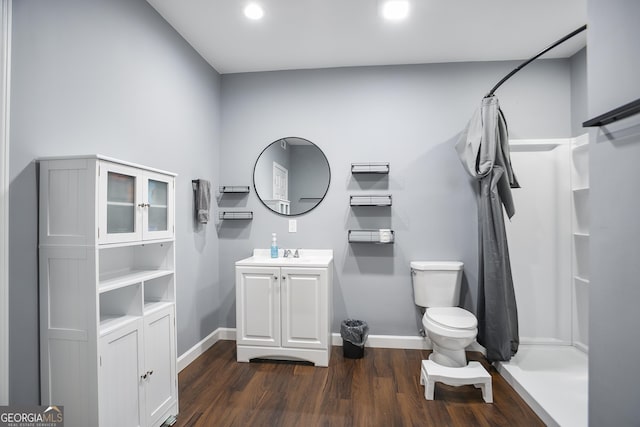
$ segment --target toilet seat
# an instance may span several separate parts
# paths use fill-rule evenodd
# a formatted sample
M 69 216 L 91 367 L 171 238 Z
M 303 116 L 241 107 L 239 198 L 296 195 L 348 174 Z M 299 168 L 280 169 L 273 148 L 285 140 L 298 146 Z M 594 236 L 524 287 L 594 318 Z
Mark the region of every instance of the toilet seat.
M 442 327 L 460 329 L 475 329 L 477 326 L 477 319 L 473 314 L 464 309 L 457 307 L 430 307 L 425 312 L 425 316 Z
M 459 307 L 434 307 L 426 309 L 422 322 L 425 329 L 441 336 L 453 338 L 474 338 L 477 333 L 477 319 L 473 314 Z

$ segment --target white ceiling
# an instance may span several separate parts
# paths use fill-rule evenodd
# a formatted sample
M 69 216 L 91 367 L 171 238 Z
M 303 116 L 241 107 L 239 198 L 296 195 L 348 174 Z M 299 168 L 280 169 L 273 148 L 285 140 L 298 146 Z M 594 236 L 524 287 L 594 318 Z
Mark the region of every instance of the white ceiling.
M 472 61 L 517 60 L 529 58 L 558 39 L 586 23 L 586 0 L 412 0 L 410 17 L 403 22 L 386 22 L 378 15 L 378 0 L 257 0 L 266 11 L 262 21 L 249 21 L 242 13 L 247 0 L 147 0 L 219 73 L 355 66 Z M 569 57 L 586 45 L 585 32 L 546 54 L 545 58 Z

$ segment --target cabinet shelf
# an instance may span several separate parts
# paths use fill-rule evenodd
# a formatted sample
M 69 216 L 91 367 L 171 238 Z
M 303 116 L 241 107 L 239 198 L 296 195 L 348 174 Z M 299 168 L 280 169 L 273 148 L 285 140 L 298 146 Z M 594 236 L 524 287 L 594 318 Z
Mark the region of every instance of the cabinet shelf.
M 369 229 L 363 230 L 348 230 L 348 239 L 349 243 L 364 243 L 387 244 L 393 244 L 395 241 L 395 234 L 393 230 Z
M 588 193 L 590 189 L 589 187 L 578 187 L 580 188 L 575 188 L 572 190 L 574 194 L 578 195 L 579 194 L 588 194 Z
M 134 271 L 120 272 L 105 274 L 100 278 L 99 285 L 99 292 L 102 293 L 150 280 L 156 278 L 167 276 L 173 274 L 173 270 L 136 270 Z
M 107 204 L 107 206 L 118 206 L 133 207 L 135 203 L 131 202 L 124 202 L 108 201 Z
M 590 283 L 589 279 L 579 276 L 574 276 L 574 279 L 576 283 L 581 283 L 579 284 L 587 285 Z
M 578 238 L 587 239 L 591 236 L 590 235 L 589 233 L 588 233 L 577 232 L 573 233 L 574 237 Z
M 249 193 L 250 191 L 250 187 L 248 186 L 220 186 L 219 189 L 219 193 L 224 194 L 232 194 L 245 193 Z
M 361 174 L 365 173 L 374 174 L 388 174 L 390 169 L 390 164 L 387 162 L 367 162 L 363 163 L 351 163 L 351 174 Z
M 99 330 L 99 336 L 104 336 L 132 322 L 138 321 L 142 316 L 128 315 L 101 315 L 100 319 Z
M 575 152 L 583 151 L 588 149 L 589 146 L 588 141 L 587 142 L 576 145 L 573 148 L 572 146 L 572 151 Z
M 173 302 L 165 301 L 145 301 L 143 310 L 144 314 L 144 315 L 148 315 L 152 313 L 156 312 L 173 305 Z
M 219 214 L 219 220 L 253 220 L 253 211 L 221 211 Z
M 350 196 L 350 206 L 374 206 L 387 207 L 392 206 L 392 195 L 358 195 L 356 196 Z

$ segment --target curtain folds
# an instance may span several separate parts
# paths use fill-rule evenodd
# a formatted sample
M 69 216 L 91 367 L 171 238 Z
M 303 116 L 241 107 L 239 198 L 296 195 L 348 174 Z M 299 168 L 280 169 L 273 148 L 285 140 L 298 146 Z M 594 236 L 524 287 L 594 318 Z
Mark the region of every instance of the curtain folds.
M 496 96 L 483 99 L 480 107 L 475 113 L 456 144 L 456 149 L 463 165 L 469 174 L 479 182 L 478 205 L 479 251 L 478 302 L 477 310 L 478 324 L 478 342 L 486 348 L 488 361 L 507 361 L 517 352 L 519 344 L 517 309 L 511 271 L 507 239 L 504 220 L 504 212 L 510 218 L 516 213 L 510 188 L 520 188 L 511 166 L 507 125 Z

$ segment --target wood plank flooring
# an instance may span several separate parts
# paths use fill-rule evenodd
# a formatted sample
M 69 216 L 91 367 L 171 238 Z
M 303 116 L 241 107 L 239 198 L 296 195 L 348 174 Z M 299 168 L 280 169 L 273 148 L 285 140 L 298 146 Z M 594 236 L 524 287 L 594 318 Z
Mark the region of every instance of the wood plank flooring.
M 479 353 L 468 353 L 469 360 L 480 360 L 492 375 L 494 404 L 485 404 L 480 390 L 471 386 L 453 387 L 436 383 L 435 400 L 427 401 L 424 397 L 424 387 L 418 382 L 422 359 L 426 359 L 431 351 L 367 348 L 363 359 L 345 359 L 342 354 L 342 347 L 333 347 L 330 368 L 323 368 L 293 363 L 271 362 L 236 363 L 235 341 L 219 341 L 179 374 L 179 398 L 180 412 L 176 426 L 302 426 L 465 426 L 544 426 L 544 424 L 497 372 Z

